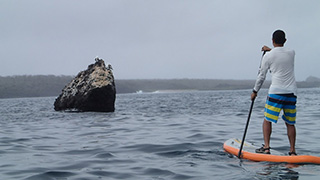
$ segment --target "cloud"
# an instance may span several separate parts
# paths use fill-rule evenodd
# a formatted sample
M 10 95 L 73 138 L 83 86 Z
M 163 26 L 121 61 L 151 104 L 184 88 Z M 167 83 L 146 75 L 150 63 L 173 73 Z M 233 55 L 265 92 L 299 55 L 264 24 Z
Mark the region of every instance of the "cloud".
M 274 0 L 265 2 L 252 0 L 243 2 L 239 1 L 208 0 L 200 1 L 178 1 L 116 0 L 99 0 L 89 1 L 79 0 L 61 1 L 40 1 L 36 0 L 24 1 L 0 1 L 0 10 L 3 15 L 0 21 L 1 30 L 0 57 L 0 75 L 43 74 L 75 74 L 94 62 L 94 57 L 98 56 L 113 64 L 115 77 L 120 79 L 151 78 L 211 78 L 234 79 L 255 79 L 261 56 L 260 49 L 262 45 L 271 45 L 271 33 L 278 28 L 284 29 L 287 33 L 288 39 L 287 46 L 296 50 L 296 69 L 297 79 L 304 79 L 310 75 L 320 77 L 320 72 L 314 67 L 319 66 L 317 59 L 320 53 L 315 49 L 319 43 L 317 36 L 320 26 L 317 19 L 320 15 L 318 9 L 320 1 L 293 1 L 287 2 Z

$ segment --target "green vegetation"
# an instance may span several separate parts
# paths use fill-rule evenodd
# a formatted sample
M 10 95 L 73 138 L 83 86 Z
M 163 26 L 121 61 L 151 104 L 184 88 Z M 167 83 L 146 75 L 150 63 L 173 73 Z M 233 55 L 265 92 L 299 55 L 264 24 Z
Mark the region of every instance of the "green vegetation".
M 70 76 L 38 75 L 34 76 L 16 76 L 0 77 L 0 98 L 4 98 L 27 97 L 33 97 L 54 96 L 58 96 L 65 85 L 71 81 L 72 77 Z
M 115 81 L 117 93 L 134 93 L 138 91 L 149 92 L 153 92 L 159 90 L 224 90 L 247 89 L 252 89 L 256 80 L 228 80 L 206 79 L 149 79 L 127 80 L 116 80 Z M 38 75 L 33 76 L 25 75 L 23 76 L 14 76 L 0 77 L 0 98 L 34 97 L 54 96 L 58 97 L 65 85 L 66 85 L 75 77 L 71 76 Z M 320 87 L 320 79 L 315 77 L 310 77 L 305 80 L 307 81 L 298 82 L 298 88 Z M 264 84 L 263 88 L 267 88 L 271 82 L 266 81 Z

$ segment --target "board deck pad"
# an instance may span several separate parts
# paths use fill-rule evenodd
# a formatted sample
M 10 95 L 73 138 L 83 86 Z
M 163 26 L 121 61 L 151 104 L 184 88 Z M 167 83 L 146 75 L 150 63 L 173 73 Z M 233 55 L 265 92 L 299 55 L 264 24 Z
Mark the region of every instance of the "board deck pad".
M 289 156 L 281 152 L 277 151 L 273 149 L 270 149 L 271 154 L 266 154 L 256 153 L 255 150 L 261 147 L 256 146 L 252 143 L 248 142 L 245 141 L 243 147 L 241 155 L 241 158 L 246 159 L 253 161 L 261 161 L 276 162 L 295 163 L 299 163 L 303 164 L 305 163 L 320 164 L 320 157 L 315 156 L 307 155 Z M 238 156 L 239 151 L 241 144 L 241 140 L 235 138 L 231 138 L 225 142 L 223 146 L 226 152 L 227 152 L 236 156 Z
M 256 147 L 253 143 L 247 142 L 245 140 L 242 151 L 244 151 L 252 153 L 256 153 L 255 150 L 261 148 L 257 146 Z M 241 143 L 242 141 L 238 139 L 234 138 L 228 140 L 224 143 L 230 146 L 235 148 L 240 149 Z M 285 154 L 281 152 L 277 151 L 273 149 L 270 149 L 270 153 L 274 155 L 277 155 L 284 156 Z

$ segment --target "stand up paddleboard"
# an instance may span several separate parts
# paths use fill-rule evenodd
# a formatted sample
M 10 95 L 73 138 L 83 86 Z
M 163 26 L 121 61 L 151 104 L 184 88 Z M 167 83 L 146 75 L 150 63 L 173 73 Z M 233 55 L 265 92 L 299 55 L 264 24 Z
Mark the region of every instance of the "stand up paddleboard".
M 260 148 L 250 143 L 245 141 L 243 145 L 242 153 L 241 154 L 241 158 L 259 162 L 260 161 L 277 162 L 281 162 L 297 164 L 304 164 L 308 163 L 313 164 L 320 164 L 320 157 L 315 156 L 307 155 L 289 156 L 277 151 L 272 149 L 270 150 L 271 154 L 264 154 L 256 153 L 254 150 Z M 237 138 L 233 138 L 228 140 L 224 143 L 223 147 L 225 151 L 236 156 L 238 156 L 239 151 L 241 144 L 241 140 L 235 139 Z

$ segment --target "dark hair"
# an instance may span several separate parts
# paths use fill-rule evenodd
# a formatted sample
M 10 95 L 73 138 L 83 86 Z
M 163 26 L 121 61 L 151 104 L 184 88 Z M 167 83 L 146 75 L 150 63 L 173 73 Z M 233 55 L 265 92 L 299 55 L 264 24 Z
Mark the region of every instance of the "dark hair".
M 272 39 L 273 37 L 274 42 L 277 44 L 282 44 L 282 45 L 284 44 L 286 40 L 285 36 L 285 32 L 281 30 L 276 30 L 273 34 Z

